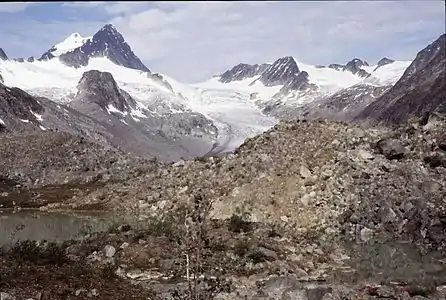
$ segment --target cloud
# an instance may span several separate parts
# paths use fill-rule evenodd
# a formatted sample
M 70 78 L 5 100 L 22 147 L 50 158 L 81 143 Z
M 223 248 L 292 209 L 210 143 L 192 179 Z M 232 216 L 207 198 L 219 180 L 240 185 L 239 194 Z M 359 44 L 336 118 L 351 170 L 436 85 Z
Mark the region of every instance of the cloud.
M 131 13 L 149 8 L 154 6 L 153 4 L 145 2 L 129 1 L 121 2 L 101 1 L 81 2 L 74 1 L 62 3 L 62 6 L 71 9 L 84 9 L 82 10 L 91 9 L 97 9 L 102 11 L 112 16 L 121 15 Z
M 137 54 L 152 68 L 184 80 L 199 80 L 221 72 L 240 62 L 255 63 L 270 61 L 285 55 L 292 55 L 301 61 L 316 64 L 343 63 L 356 56 L 375 62 L 384 56 L 390 56 L 397 59 L 412 59 L 418 51 L 439 36 L 444 30 L 444 14 L 443 3 L 439 1 L 358 2 L 348 1 L 344 2 L 197 2 L 188 3 L 174 2 L 163 2 L 149 9 L 112 18 L 111 22 L 122 32 Z M 405 44 L 403 50 L 401 41 L 407 40 L 414 36 L 422 37 Z
M 19 12 L 25 10 L 31 5 L 36 4 L 34 3 L 29 2 L 27 3 L 12 3 L 2 2 L 4 3 L 0 3 L 0 13 L 14 13 Z
M 108 3 L 105 1 L 93 1 L 85 2 L 69 1 L 71 2 L 67 2 L 61 3 L 62 6 L 70 8 L 95 8 L 102 5 L 106 5 Z

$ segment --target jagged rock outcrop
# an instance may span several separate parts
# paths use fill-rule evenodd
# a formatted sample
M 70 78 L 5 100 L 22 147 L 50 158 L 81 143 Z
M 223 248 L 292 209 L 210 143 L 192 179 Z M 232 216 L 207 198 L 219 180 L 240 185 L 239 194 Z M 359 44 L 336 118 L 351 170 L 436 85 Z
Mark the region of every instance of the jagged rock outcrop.
M 36 59 L 32 56 L 31 55 L 28 59 L 27 57 L 27 62 L 34 62 L 35 60 Z
M 395 85 L 383 95 L 364 109 L 356 118 L 358 121 L 366 119 L 373 123 L 374 122 L 393 124 L 404 122 L 412 116 L 420 116 L 427 112 L 433 112 L 446 113 L 446 47 L 445 43 L 446 39 L 446 35 L 444 34 L 435 41 L 417 54 L 415 59 Z
M 331 64 L 327 67 L 338 71 L 344 70 L 343 69 L 345 66 L 344 65 L 336 64 Z
M 1 47 L 0 49 L 0 60 L 8 60 L 8 57 L 5 52 Z
M 292 77 L 292 79 L 281 88 L 280 92 L 285 93 L 289 91 L 302 90 L 312 87 L 312 88 L 316 88 L 316 85 L 312 84 L 309 83 L 309 75 L 306 71 L 302 71 L 297 74 L 297 75 Z
M 255 64 L 253 65 L 241 63 L 229 70 L 220 75 L 219 81 L 225 83 L 242 80 L 247 78 L 251 78 L 262 74 L 269 66 L 268 64 Z
M 55 56 L 50 52 L 46 52 L 37 60 L 41 61 L 45 61 L 55 58 Z
M 394 62 L 395 62 L 395 60 L 387 58 L 388 57 L 386 57 L 382 58 L 382 59 L 378 61 L 377 66 L 378 67 L 384 66 L 385 65 L 390 64 Z
M 274 62 L 274 63 L 267 67 L 260 77 L 259 80 L 266 86 L 284 85 L 289 83 L 301 72 L 296 62 L 292 56 L 288 56 L 286 57 L 280 58 Z
M 361 77 L 366 77 L 370 75 L 371 74 L 367 72 L 361 67 L 370 65 L 367 62 L 357 58 L 354 58 L 354 59 L 350 61 L 346 64 L 345 65 L 337 64 L 331 64 L 327 67 L 338 71 L 348 71 Z
M 103 110 L 108 112 L 112 106 L 114 108 L 123 113 L 127 112 L 136 107 L 136 101 L 126 92 L 119 88 L 111 73 L 107 72 L 101 72 L 96 70 L 92 70 L 84 73 L 78 84 L 78 92 L 73 100 L 69 105 L 78 110 L 88 112 L 92 104 L 98 106 Z
M 309 84 L 308 72 L 304 71 L 301 71 L 293 57 L 289 56 L 278 59 L 274 63 L 267 67 L 258 80 L 259 80 L 266 86 L 284 85 L 279 92 L 281 94 L 285 94 L 291 91 L 304 90 L 313 86 Z
M 168 89 L 170 90 L 168 91 L 174 92 L 172 87 L 168 81 L 164 79 L 164 78 L 161 74 L 157 73 L 147 73 L 148 78 L 149 78 L 153 80 L 162 85 Z
M 344 71 L 348 71 L 361 77 L 366 77 L 370 75 L 371 74 L 367 72 L 360 67 L 367 66 L 369 66 L 369 64 L 365 61 L 355 58 L 346 64 L 343 68 Z
M 115 64 L 125 67 L 140 70 L 146 72 L 150 72 L 150 71 L 133 52 L 122 36 L 113 25 L 107 24 L 102 28 L 90 39 L 81 46 L 69 52 L 61 54 L 59 58 L 61 61 L 70 66 L 77 67 L 87 65 L 90 58 L 97 57 L 106 57 Z

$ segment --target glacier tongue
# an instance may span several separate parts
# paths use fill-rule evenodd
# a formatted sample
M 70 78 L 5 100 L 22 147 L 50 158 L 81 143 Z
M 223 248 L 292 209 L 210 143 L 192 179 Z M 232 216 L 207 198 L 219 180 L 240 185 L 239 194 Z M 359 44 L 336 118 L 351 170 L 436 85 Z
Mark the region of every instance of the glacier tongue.
M 249 94 L 232 90 L 204 89 L 198 89 L 194 101 L 196 105 L 191 105 L 193 109 L 200 112 L 213 120 L 219 131 L 217 144 L 215 152 L 226 152 L 234 150 L 243 143 L 246 138 L 255 136 L 269 129 L 276 124 L 277 121 L 271 117 L 263 115 L 257 107 L 250 101 Z

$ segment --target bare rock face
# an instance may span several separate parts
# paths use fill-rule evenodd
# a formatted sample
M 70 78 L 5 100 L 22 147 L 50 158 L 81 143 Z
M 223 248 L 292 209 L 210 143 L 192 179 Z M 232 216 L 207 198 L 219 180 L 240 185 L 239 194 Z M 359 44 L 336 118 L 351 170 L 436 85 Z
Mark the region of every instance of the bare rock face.
M 370 75 L 371 74 L 367 72 L 361 67 L 370 65 L 367 62 L 362 60 L 358 58 L 354 58 L 346 64 L 345 65 L 337 64 L 331 64 L 327 67 L 338 71 L 348 71 L 352 73 L 361 77 L 366 77 Z
M 284 85 L 289 83 L 301 72 L 296 62 L 292 56 L 288 56 L 286 57 L 280 58 L 267 68 L 265 70 L 262 74 L 259 79 L 263 84 L 267 86 Z
M 382 66 L 393 63 L 395 61 L 392 59 L 390 59 L 386 57 L 382 58 L 382 59 L 378 61 L 377 66 L 374 70 L 375 71 Z
M 5 52 L 1 47 L 0 50 L 0 59 L 3 60 L 8 60 L 8 57 Z
M 110 106 L 111 106 L 121 112 L 127 112 L 136 106 L 136 102 L 125 92 L 119 89 L 119 88 L 111 73 L 105 72 L 101 72 L 96 70 L 92 70 L 84 73 L 78 84 L 78 93 L 70 104 L 70 106 L 80 111 L 84 110 L 83 105 L 95 104 L 105 111 L 108 111 Z
M 308 77 L 308 73 L 300 70 L 294 58 L 290 56 L 286 56 L 278 59 L 273 64 L 259 64 L 251 65 L 242 63 L 235 66 L 221 75 L 219 79 L 222 82 L 227 83 L 233 81 L 242 80 L 248 78 L 252 78 L 259 76 L 256 80 L 258 80 L 266 86 L 272 86 L 283 85 L 280 93 L 285 94 L 290 91 L 299 90 L 303 90 L 311 87 Z M 254 80 L 251 84 L 255 84 Z
M 344 71 L 348 71 L 361 77 L 366 77 L 371 75 L 360 67 L 366 66 L 369 66 L 369 64 L 365 61 L 355 58 L 346 64 L 343 68 Z
M 252 65 L 241 63 L 229 70 L 225 72 L 220 76 L 219 81 L 225 83 L 242 80 L 247 78 L 251 78 L 259 75 L 263 73 L 269 66 L 269 64 L 256 64 Z

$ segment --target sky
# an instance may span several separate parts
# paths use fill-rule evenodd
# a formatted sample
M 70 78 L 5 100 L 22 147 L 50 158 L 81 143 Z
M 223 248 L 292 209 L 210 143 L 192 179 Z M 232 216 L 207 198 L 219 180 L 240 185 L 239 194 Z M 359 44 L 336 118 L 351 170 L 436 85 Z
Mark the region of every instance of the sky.
M 51 2 L 45 3 L 19 2 L 0 3 L 0 48 L 4 49 L 8 56 L 13 58 L 33 56 L 37 57 L 72 33 L 77 32 L 83 36 L 91 36 L 105 24 L 111 23 L 120 31 L 137 56 L 154 72 L 159 72 L 184 82 L 199 82 L 221 73 L 239 63 L 259 63 L 272 62 L 278 58 L 290 55 L 303 62 L 316 65 L 343 64 L 356 57 L 373 64 L 383 57 L 399 60 L 412 60 L 418 52 L 445 32 L 445 9 L 443 0 L 401 1 L 306 1 L 190 2 Z

